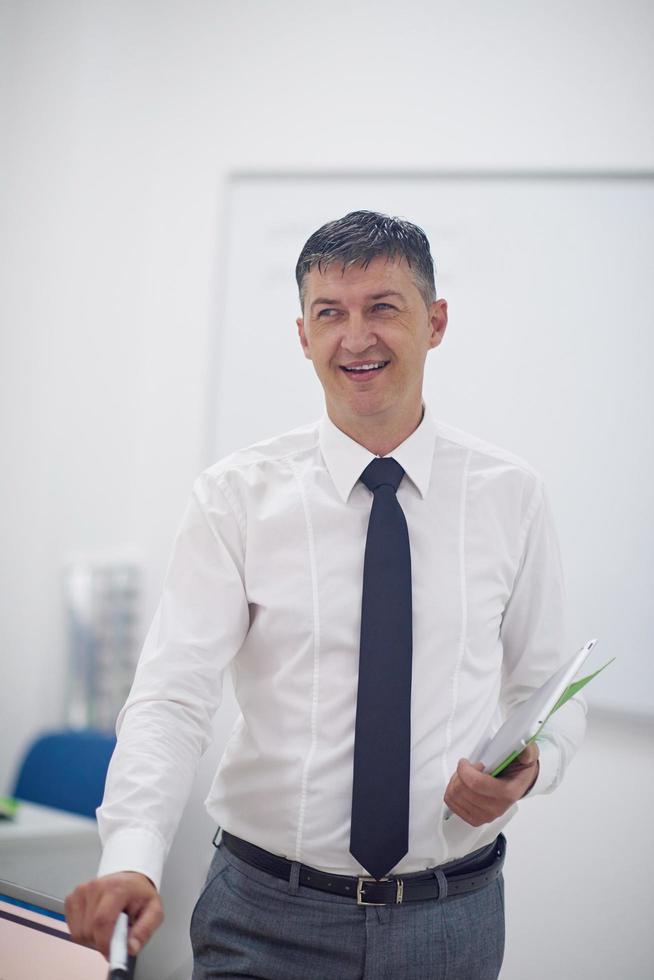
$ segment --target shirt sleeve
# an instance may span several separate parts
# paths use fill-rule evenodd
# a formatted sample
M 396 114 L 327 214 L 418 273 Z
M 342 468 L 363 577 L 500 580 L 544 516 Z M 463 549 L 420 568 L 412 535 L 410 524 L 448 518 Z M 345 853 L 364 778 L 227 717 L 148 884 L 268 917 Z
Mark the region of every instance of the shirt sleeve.
M 243 536 L 234 508 L 216 482 L 204 474 L 196 482 L 175 541 L 159 605 L 145 641 L 130 694 L 117 720 L 118 741 L 108 772 L 103 802 L 97 813 L 103 852 L 98 875 L 124 870 L 140 871 L 160 887 L 163 866 L 201 758 L 210 741 L 212 717 L 221 700 L 223 671 L 240 648 L 249 627 L 249 613 L 243 577 Z
M 565 590 L 558 542 L 544 485 L 539 481 L 533 493 L 523 524 L 523 544 L 521 556 L 511 595 L 504 611 L 501 629 L 503 648 L 502 708 L 505 716 L 539 687 L 570 657 L 572 652 L 568 647 L 565 628 Z M 586 725 L 586 703 L 582 696 L 576 695 L 547 722 L 536 739 L 539 749 L 539 775 L 528 796 L 551 792 L 559 785 L 569 763 L 582 742 Z

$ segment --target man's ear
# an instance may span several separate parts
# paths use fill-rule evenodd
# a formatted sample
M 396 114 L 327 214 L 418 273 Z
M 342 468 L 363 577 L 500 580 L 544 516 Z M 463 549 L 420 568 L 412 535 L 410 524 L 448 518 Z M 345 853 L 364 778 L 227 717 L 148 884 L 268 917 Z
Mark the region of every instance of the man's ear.
M 298 330 L 298 334 L 305 358 L 312 360 L 308 343 L 304 329 L 303 318 L 299 316 L 296 321 Z
M 431 304 L 430 311 L 430 333 L 429 344 L 430 348 L 435 348 L 441 343 L 448 323 L 448 312 L 446 299 L 438 299 Z

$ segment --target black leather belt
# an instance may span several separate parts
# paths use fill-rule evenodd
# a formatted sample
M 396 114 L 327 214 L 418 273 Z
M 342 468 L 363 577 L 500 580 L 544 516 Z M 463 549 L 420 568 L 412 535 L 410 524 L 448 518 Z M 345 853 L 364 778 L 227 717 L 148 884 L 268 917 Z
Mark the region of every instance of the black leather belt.
M 503 867 L 506 848 L 506 839 L 501 833 L 494 842 L 465 857 L 438 867 L 400 877 L 390 876 L 379 880 L 365 876 L 353 877 L 326 873 L 306 865 L 300 865 L 299 885 L 355 899 L 358 905 L 382 905 L 442 898 L 469 893 L 484 887 L 498 877 Z M 248 864 L 281 879 L 290 880 L 292 862 L 241 839 L 223 830 L 222 840 L 229 851 Z

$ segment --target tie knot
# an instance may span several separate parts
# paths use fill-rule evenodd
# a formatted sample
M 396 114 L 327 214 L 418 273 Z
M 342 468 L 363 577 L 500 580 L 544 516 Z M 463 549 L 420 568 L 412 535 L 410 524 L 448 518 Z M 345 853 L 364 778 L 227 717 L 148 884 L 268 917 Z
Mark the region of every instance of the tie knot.
M 374 493 L 381 486 L 386 485 L 391 486 L 396 493 L 405 471 L 397 461 L 391 457 L 375 458 L 365 469 L 361 475 L 360 479 L 366 485 L 368 489 Z

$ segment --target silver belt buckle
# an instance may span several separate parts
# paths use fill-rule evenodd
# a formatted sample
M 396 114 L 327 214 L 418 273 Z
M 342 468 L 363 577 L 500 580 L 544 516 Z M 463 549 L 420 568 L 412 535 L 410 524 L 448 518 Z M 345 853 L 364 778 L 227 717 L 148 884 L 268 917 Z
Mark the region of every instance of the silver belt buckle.
M 365 883 L 375 881 L 390 881 L 391 879 L 386 877 L 379 879 L 363 876 L 359 876 L 357 882 L 357 891 L 356 895 L 357 901 L 357 905 L 362 906 L 383 906 L 392 903 L 386 902 L 373 902 L 365 901 L 362 896 L 362 890 Z M 404 883 L 402 879 L 396 879 L 396 895 L 394 904 L 401 904 L 403 900 L 403 891 Z

